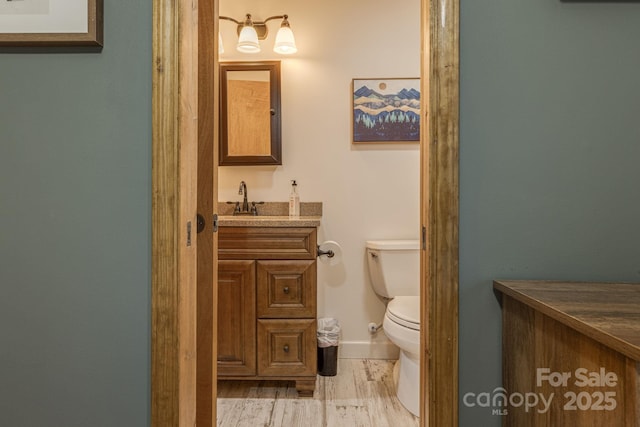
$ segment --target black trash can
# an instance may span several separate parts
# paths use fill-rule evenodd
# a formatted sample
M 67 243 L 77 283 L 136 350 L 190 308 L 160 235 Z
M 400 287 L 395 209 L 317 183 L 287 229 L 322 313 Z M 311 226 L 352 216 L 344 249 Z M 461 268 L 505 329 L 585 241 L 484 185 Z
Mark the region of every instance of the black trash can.
M 317 354 L 318 374 L 324 376 L 337 376 L 337 364 L 338 346 L 323 347 L 325 348 L 317 347 Z
M 317 362 L 318 374 L 325 376 L 333 376 L 337 375 L 338 344 L 339 340 L 340 327 L 337 319 L 327 318 L 318 319 L 317 338 L 318 345 L 317 352 Z

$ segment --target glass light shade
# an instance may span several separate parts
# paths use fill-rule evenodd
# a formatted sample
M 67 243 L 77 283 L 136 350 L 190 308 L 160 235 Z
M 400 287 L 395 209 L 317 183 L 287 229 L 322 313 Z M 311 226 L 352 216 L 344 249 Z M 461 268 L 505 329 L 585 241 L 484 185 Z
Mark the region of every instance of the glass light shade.
M 281 26 L 278 31 L 276 37 L 274 48 L 274 52 L 281 54 L 292 54 L 297 52 L 297 49 L 293 33 L 289 26 Z
M 245 53 L 256 53 L 260 52 L 260 46 L 258 40 L 258 36 L 255 29 L 251 26 L 244 26 L 241 31 L 239 37 L 237 47 L 237 51 Z
M 224 48 L 222 38 L 220 32 L 218 35 L 219 40 L 218 47 L 218 53 L 220 54 L 224 53 Z

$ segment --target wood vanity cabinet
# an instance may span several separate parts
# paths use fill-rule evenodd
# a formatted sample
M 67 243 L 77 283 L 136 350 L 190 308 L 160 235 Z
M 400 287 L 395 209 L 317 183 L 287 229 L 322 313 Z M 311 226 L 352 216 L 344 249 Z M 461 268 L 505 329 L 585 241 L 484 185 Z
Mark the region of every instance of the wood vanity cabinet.
M 498 293 L 502 305 L 503 363 L 503 393 L 492 392 L 493 406 L 488 409 L 503 416 L 502 426 L 509 427 L 562 426 L 597 427 L 640 427 L 640 298 L 640 283 L 601 283 L 513 280 L 494 282 L 494 288 Z M 506 394 L 506 399 L 495 398 L 501 394 Z M 517 399 L 526 395 L 526 403 Z
M 218 301 L 218 378 L 223 379 L 261 379 L 294 380 L 300 396 L 312 396 L 314 390 L 317 370 L 317 354 L 316 331 L 317 304 L 316 279 L 317 233 L 315 227 L 223 227 L 219 228 Z

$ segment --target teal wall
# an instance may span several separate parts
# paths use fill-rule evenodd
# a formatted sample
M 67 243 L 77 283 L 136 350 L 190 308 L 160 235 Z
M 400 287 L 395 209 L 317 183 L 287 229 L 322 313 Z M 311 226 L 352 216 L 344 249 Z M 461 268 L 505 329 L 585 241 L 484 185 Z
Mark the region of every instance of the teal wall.
M 490 392 L 500 385 L 501 331 L 500 308 L 491 288 L 493 279 L 545 279 L 640 282 L 640 42 L 640 2 L 565 2 L 558 0 L 461 0 L 460 251 L 460 392 Z M 492 416 L 490 408 L 468 408 L 460 401 L 460 426 L 500 426 L 500 416 Z
M 0 388 L 0 426 L 144 426 L 149 424 L 150 308 L 151 0 L 136 2 L 105 2 L 105 47 L 101 53 L 52 53 L 40 52 L 0 53 Z M 640 84 L 636 74 L 640 67 L 640 3 L 631 2 L 564 2 L 557 0 L 461 0 L 460 392 L 489 392 L 500 384 L 500 309 L 490 285 L 495 278 L 519 278 L 640 281 L 640 166 Z M 501 420 L 486 408 L 467 408 L 460 402 L 460 426 L 499 426 Z
M 150 334 L 151 96 L 151 0 L 129 2 L 105 2 L 105 47 L 101 53 L 36 52 L 3 50 L 0 54 L 0 425 L 15 427 L 113 427 L 150 425 Z

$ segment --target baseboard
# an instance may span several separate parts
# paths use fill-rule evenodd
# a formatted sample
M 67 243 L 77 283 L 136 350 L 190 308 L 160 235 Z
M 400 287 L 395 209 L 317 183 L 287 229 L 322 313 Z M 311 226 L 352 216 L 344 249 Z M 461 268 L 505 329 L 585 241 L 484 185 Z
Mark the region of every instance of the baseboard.
M 394 360 L 398 359 L 399 353 L 399 348 L 391 342 L 350 341 L 342 341 L 339 343 L 338 356 L 340 358 L 351 359 L 355 358 L 370 359 L 385 359 Z

